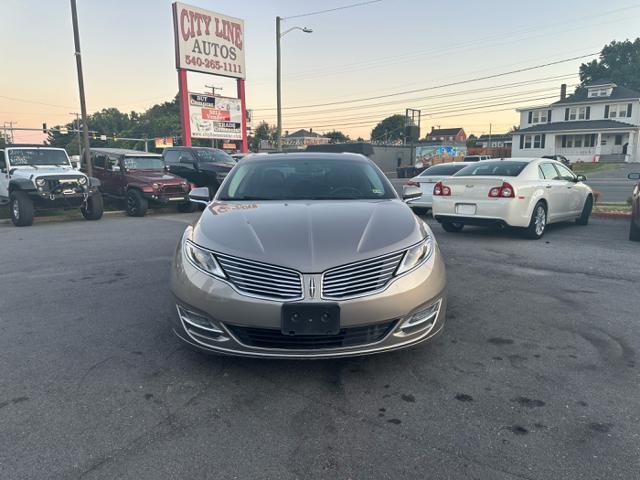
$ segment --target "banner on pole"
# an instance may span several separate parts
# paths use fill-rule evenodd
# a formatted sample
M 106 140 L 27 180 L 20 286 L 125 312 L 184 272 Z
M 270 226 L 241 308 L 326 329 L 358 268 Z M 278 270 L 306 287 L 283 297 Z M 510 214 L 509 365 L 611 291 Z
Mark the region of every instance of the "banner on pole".
M 240 99 L 216 96 L 189 92 L 189 115 L 192 138 L 234 140 L 242 140 L 242 120 L 241 103 Z

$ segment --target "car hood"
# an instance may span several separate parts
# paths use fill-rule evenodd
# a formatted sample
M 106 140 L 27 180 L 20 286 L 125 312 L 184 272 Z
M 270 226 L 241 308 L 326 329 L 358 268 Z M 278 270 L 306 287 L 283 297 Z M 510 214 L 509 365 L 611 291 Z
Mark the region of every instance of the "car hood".
M 428 234 L 428 228 L 401 200 L 350 200 L 342 201 L 233 202 L 229 203 L 216 201 L 209 205 L 194 226 L 191 238 L 195 243 L 212 251 L 291 268 L 304 273 L 319 273 L 332 267 L 377 256 L 406 248 L 418 242 Z
M 83 173 L 70 167 L 69 168 L 59 167 L 39 167 L 35 168 L 31 167 L 12 167 L 11 175 L 14 179 L 16 177 L 32 179 L 31 178 L 54 176 L 73 176 L 77 177 L 84 176 Z
M 164 172 L 142 171 L 138 171 L 134 172 L 127 172 L 126 176 L 128 181 L 132 182 L 147 183 L 176 184 L 181 184 L 186 181 L 182 178 Z

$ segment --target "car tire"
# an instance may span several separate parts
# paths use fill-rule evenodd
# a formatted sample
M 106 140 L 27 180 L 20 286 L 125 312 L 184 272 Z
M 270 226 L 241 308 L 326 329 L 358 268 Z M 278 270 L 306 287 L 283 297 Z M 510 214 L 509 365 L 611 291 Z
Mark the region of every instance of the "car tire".
M 137 189 L 131 189 L 127 191 L 126 204 L 126 209 L 127 215 L 134 217 L 143 217 L 148 209 L 148 202 Z
M 632 218 L 631 222 L 630 227 L 629 239 L 632 241 L 640 241 L 640 226 L 638 226 Z
M 86 204 L 81 207 L 81 212 L 83 216 L 86 220 L 98 220 L 102 218 L 104 210 L 103 198 L 100 193 L 96 193 L 88 198 Z
M 196 204 L 195 204 L 191 202 L 187 202 L 187 203 L 178 204 L 177 206 L 177 210 L 181 213 L 191 213 L 195 212 L 196 208 Z
M 34 212 L 34 207 L 33 202 L 29 197 L 27 193 L 20 191 L 15 191 L 10 194 L 10 210 L 12 223 L 16 226 L 20 227 L 25 226 L 31 226 L 33 222 Z
M 455 222 L 444 222 L 441 224 L 443 229 L 447 232 L 453 233 L 457 233 L 462 231 L 464 227 L 464 224 Z
M 578 225 L 588 225 L 590 215 L 592 211 L 593 205 L 593 198 L 590 194 L 586 199 L 581 215 L 574 221 Z
M 422 215 L 426 215 L 428 211 L 428 208 L 420 207 L 410 207 L 414 214 L 421 216 Z
M 524 237 L 530 239 L 534 239 L 536 240 L 542 238 L 546 230 L 547 222 L 547 210 L 546 205 L 542 202 L 538 202 L 535 206 L 533 210 L 529 226 L 524 229 Z

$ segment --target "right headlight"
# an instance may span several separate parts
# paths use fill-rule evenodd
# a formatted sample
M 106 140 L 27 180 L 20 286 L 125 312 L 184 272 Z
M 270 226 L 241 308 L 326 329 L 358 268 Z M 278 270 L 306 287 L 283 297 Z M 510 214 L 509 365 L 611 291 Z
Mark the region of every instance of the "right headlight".
M 203 272 L 219 278 L 226 278 L 225 274 L 218 263 L 213 253 L 207 250 L 200 248 L 189 240 L 184 240 L 184 253 L 190 263 Z
M 408 249 L 405 254 L 396 272 L 396 275 L 400 275 L 413 269 L 425 262 L 431 255 L 433 251 L 433 240 L 431 236 L 427 236 L 422 242 Z

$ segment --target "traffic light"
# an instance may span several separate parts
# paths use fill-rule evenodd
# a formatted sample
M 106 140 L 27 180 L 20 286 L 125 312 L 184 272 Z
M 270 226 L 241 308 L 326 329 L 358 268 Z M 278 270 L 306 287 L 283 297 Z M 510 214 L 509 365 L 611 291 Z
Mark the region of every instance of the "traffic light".
M 42 132 L 46 134 L 48 129 L 47 130 L 47 125 L 48 124 L 44 123 L 42 125 Z

